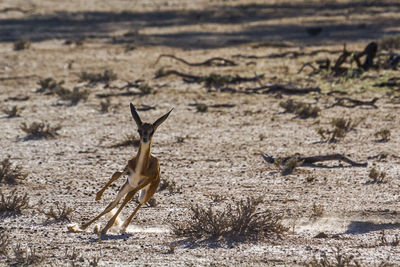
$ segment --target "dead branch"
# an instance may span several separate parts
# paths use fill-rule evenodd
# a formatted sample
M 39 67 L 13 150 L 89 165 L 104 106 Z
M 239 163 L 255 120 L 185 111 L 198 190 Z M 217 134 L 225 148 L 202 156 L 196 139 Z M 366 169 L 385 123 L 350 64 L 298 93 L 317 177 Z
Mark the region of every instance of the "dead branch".
M 274 84 L 268 84 L 270 85 L 265 85 L 260 87 L 252 88 L 247 88 L 246 91 L 252 93 L 264 94 L 277 93 L 287 94 L 291 95 L 298 94 L 305 94 L 313 92 L 321 93 L 321 89 L 319 87 L 309 88 L 296 88 L 292 86 L 288 85 Z
M 340 98 L 336 98 L 336 102 L 328 108 L 331 108 L 335 106 L 340 106 L 348 108 L 353 108 L 359 106 L 371 106 L 376 109 L 379 108 L 375 105 L 376 101 L 380 98 L 373 98 L 372 100 L 368 101 L 363 101 L 346 97 L 342 97 Z
M 239 75 L 221 75 L 213 73 L 205 76 L 200 76 L 189 74 L 183 73 L 173 69 L 169 70 L 165 70 L 161 68 L 156 74 L 156 78 L 165 77 L 171 75 L 176 75 L 183 78 L 183 80 L 187 82 L 200 83 L 205 82 L 207 86 L 214 85 L 230 84 L 234 84 L 244 82 L 253 82 L 258 81 L 264 77 L 262 73 L 261 75 L 256 75 L 253 77 L 243 77 Z
M 278 58 L 283 58 L 287 57 L 292 58 L 297 58 L 303 56 L 314 56 L 320 53 L 335 54 L 342 52 L 342 50 L 335 50 L 320 49 L 309 52 L 310 53 L 305 52 L 293 51 L 289 51 L 281 53 L 274 53 L 267 55 L 263 56 L 247 55 L 238 54 L 233 56 L 235 58 L 256 59 Z
M 220 57 L 214 57 L 202 62 L 196 63 L 191 63 L 183 59 L 170 54 L 161 54 L 158 58 L 154 64 L 155 65 L 159 62 L 162 57 L 165 57 L 172 58 L 189 66 L 236 66 L 238 65 L 234 62 L 230 60 Z
M 211 108 L 231 108 L 237 106 L 234 104 L 218 104 L 208 105 L 204 104 L 208 107 Z M 198 103 L 190 103 L 189 106 L 196 106 L 196 107 L 200 104 Z
M 377 83 L 379 84 L 375 84 L 372 86 L 379 87 L 388 87 L 392 88 L 393 87 L 398 87 L 396 88 L 400 89 L 400 78 L 393 77 L 393 78 L 388 79 L 388 81 L 387 82 Z
M 267 154 L 262 154 L 263 159 L 269 163 L 274 163 L 278 162 L 281 166 L 287 164 L 289 160 L 294 159 L 301 165 L 297 165 L 299 166 L 311 166 L 318 162 L 332 161 L 334 160 L 343 161 L 347 163 L 353 167 L 366 167 L 368 163 L 362 163 L 356 162 L 350 159 L 342 154 L 333 154 L 323 155 L 304 157 L 293 156 L 280 158 L 275 158 Z

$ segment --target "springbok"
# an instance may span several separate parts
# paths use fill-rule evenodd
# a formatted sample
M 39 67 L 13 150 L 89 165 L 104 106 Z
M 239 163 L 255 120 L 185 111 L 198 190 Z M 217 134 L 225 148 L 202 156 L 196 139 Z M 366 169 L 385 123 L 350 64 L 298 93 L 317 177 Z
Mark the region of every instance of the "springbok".
M 81 226 L 81 230 L 84 230 L 101 217 L 111 211 L 117 206 L 121 199 L 125 196 L 125 199 L 117 211 L 108 222 L 106 226 L 102 230 L 100 234 L 106 234 L 109 229 L 113 226 L 119 214 L 123 208 L 133 197 L 139 190 L 139 204 L 130 216 L 125 221 L 122 226 L 122 231 L 124 232 L 139 209 L 146 202 L 151 199 L 158 187 L 160 180 L 160 167 L 158 159 L 150 153 L 152 138 L 156 130 L 167 118 L 173 109 L 158 119 L 153 124 L 147 123 L 143 123 L 134 106 L 130 103 L 131 114 L 137 125 L 140 138 L 140 145 L 136 156 L 129 160 L 123 172 L 116 171 L 107 183 L 96 195 L 96 200 L 100 200 L 105 190 L 124 173 L 128 175 L 127 181 L 120 189 L 114 201 L 109 204 L 98 216 Z

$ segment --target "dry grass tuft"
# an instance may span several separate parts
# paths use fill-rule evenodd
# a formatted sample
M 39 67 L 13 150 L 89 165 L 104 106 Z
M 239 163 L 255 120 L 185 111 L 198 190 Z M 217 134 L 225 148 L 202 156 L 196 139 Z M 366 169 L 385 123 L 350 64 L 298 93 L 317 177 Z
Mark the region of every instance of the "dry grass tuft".
M 27 173 L 22 173 L 22 166 L 19 165 L 13 168 L 10 159 L 8 158 L 10 157 L 6 158 L 0 162 L 0 183 L 4 182 L 10 184 L 18 184 L 21 180 L 25 179 L 28 175 Z
M 386 172 L 382 171 L 378 171 L 374 166 L 371 170 L 370 168 L 369 177 L 371 180 L 366 183 L 377 183 L 375 184 L 387 183 L 387 181 L 388 181 L 386 176 Z
M 39 212 L 45 215 L 49 219 L 55 220 L 53 221 L 57 222 L 62 221 L 66 221 L 70 222 L 70 216 L 73 211 L 76 209 L 69 207 L 65 204 L 62 206 L 57 202 L 56 201 L 55 205 L 51 206 L 49 210 L 47 211 L 46 211 L 42 209 L 38 209 Z
M 175 181 L 171 181 L 166 179 L 161 179 L 158 191 L 168 190 L 169 194 L 180 193 L 182 188 L 181 186 L 177 186 Z
M 31 42 L 28 40 L 18 40 L 20 41 L 16 41 L 13 45 L 13 49 L 16 51 L 25 50 L 25 49 L 29 49 L 31 45 Z
M 9 247 L 11 243 L 10 241 L 10 237 L 6 229 L 2 229 L 1 231 L 0 229 L 0 256 L 7 256 L 8 254 L 8 247 Z
M 26 139 L 33 139 L 50 138 L 54 138 L 58 135 L 57 131 L 61 129 L 60 125 L 53 127 L 48 124 L 47 124 L 40 122 L 34 122 L 30 125 L 28 127 L 26 122 L 22 123 L 20 127 L 22 131 L 23 131 L 27 134 Z
M 30 247 L 22 248 L 20 244 L 17 244 L 13 249 L 14 254 L 13 265 L 22 266 L 33 265 L 37 265 L 41 263 L 45 260 L 45 257 L 41 255 L 37 254 L 37 253 L 36 249 L 31 246 Z
M 89 73 L 84 71 L 79 74 L 80 81 L 86 81 L 91 84 L 101 83 L 105 83 L 108 84 L 108 83 L 117 79 L 117 74 L 112 71 L 114 70 L 106 69 L 105 69 L 103 73 Z
M 60 90 L 55 93 L 60 97 L 61 100 L 70 101 L 70 105 L 77 105 L 82 99 L 82 101 L 86 101 L 87 100 L 89 95 L 89 91 L 87 90 L 80 90 L 80 88 L 75 87 L 72 91 L 68 89 Z
M 223 238 L 228 239 L 232 239 L 238 241 L 253 241 L 270 238 L 273 235 L 280 235 L 288 230 L 281 224 L 282 216 L 275 214 L 269 210 L 259 211 L 258 206 L 262 203 L 262 199 L 248 198 L 245 200 L 236 201 L 234 205 L 227 205 L 223 210 L 219 210 L 210 205 L 207 209 L 198 205 L 190 206 L 191 213 L 188 221 L 171 225 L 174 233 L 178 236 L 185 236 L 198 239 L 198 238 L 217 239 Z
M 304 266 L 309 267 L 353 267 L 364 266 L 359 263 L 359 262 L 355 260 L 353 255 L 344 255 L 341 250 L 340 247 L 336 247 L 336 249 L 333 249 L 334 255 L 334 259 L 329 259 L 326 253 L 322 254 L 320 260 L 315 257 L 310 261 L 309 262 L 304 264 Z M 381 266 L 385 266 L 387 265 L 383 265 Z
M 389 35 L 391 36 L 386 36 L 379 41 L 378 44 L 379 49 L 386 50 L 393 50 L 400 49 L 400 35 Z
M 332 142 L 330 143 L 338 142 L 338 140 L 343 139 L 347 134 L 349 132 L 355 129 L 358 125 L 363 119 L 359 119 L 355 121 L 351 119 L 337 118 L 333 118 L 330 123 L 330 124 L 333 129 L 329 130 L 327 129 L 319 128 L 318 127 L 317 132 L 322 138 L 326 142 Z
M 297 115 L 298 117 L 303 118 L 308 118 L 312 117 L 314 118 L 318 116 L 320 111 L 321 110 L 317 107 L 307 103 L 299 102 L 295 101 L 292 99 L 288 99 L 287 101 L 283 101 L 279 103 L 280 107 L 284 108 L 286 112 L 293 113 Z
M 25 108 L 20 108 L 16 106 L 14 106 L 10 108 L 3 108 L 2 111 L 9 117 L 7 118 L 20 117 L 21 111 Z
M 47 78 L 39 80 L 38 85 L 41 87 L 36 90 L 37 93 L 43 93 L 47 95 L 57 94 L 61 94 L 65 91 L 68 90 L 63 87 L 64 82 L 63 80 L 59 81 L 57 81 L 54 79 L 50 77 Z
M 377 138 L 379 138 L 378 142 L 388 142 L 390 138 L 391 134 L 391 131 L 388 129 L 382 129 L 378 131 L 373 135 Z
M 22 210 L 27 209 L 29 206 L 29 199 L 26 193 L 22 196 L 18 196 L 16 193 L 16 190 L 12 190 L 14 191 L 11 191 L 10 195 L 6 196 L 1 192 L 0 193 L 0 213 L 6 215 L 6 216 L 12 213 L 16 214 L 14 213 L 20 214 Z
M 108 113 L 109 111 L 109 109 L 111 105 L 111 103 L 109 99 L 105 100 L 107 101 L 101 101 L 100 104 L 100 112 L 104 113 Z

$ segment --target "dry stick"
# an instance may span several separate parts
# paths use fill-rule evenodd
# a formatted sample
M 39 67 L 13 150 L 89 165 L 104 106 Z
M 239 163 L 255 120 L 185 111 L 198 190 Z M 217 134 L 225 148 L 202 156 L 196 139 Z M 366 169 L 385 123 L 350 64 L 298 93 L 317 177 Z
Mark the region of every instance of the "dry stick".
M 213 105 L 206 105 L 207 107 L 214 108 L 231 108 L 237 106 L 234 104 L 215 104 Z M 190 103 L 189 106 L 197 106 L 201 103 Z
M 214 66 L 212 65 L 219 66 L 236 66 L 238 65 L 234 62 L 230 60 L 222 58 L 223 57 L 214 57 L 202 62 L 198 63 L 191 63 L 181 58 L 176 57 L 175 55 L 167 54 L 161 54 L 158 58 L 154 64 L 155 65 L 157 64 L 162 57 L 167 57 L 172 58 L 185 64 L 191 66 Z
M 263 78 L 264 76 L 263 74 L 259 75 L 255 75 L 254 77 L 242 77 L 238 75 L 232 76 L 228 75 L 224 75 L 212 74 L 205 76 L 200 76 L 183 73 L 175 70 L 161 70 L 156 74 L 156 78 L 165 77 L 171 75 L 176 75 L 182 77 L 185 81 L 190 82 L 195 82 L 199 83 L 204 82 L 208 82 L 212 83 L 213 78 L 217 79 L 215 80 L 221 79 L 221 83 L 230 83 L 251 82 L 258 81 L 258 80 Z M 212 76 L 215 75 L 215 77 Z M 218 82 L 217 80 L 216 83 Z
M 271 84 L 269 85 L 265 85 L 260 87 L 252 88 L 247 88 L 246 91 L 254 93 L 267 94 L 279 92 L 279 93 L 288 94 L 305 94 L 313 92 L 321 93 L 321 89 L 319 87 L 311 88 L 296 88 L 279 84 Z
M 353 108 L 357 106 L 371 106 L 375 108 L 375 109 L 379 108 L 375 105 L 375 102 L 380 98 L 375 98 L 369 101 L 363 101 L 346 97 L 342 97 L 340 98 L 336 98 L 336 103 L 327 108 L 331 108 L 335 106 L 340 106 L 349 108 Z M 346 104 L 344 103 L 349 102 L 351 103 Z
M 320 162 L 336 160 L 343 161 L 349 164 L 354 167 L 366 167 L 368 163 L 361 163 L 353 161 L 347 157 L 342 154 L 327 154 L 329 155 L 324 155 L 305 157 L 298 157 L 296 156 L 281 158 L 281 164 L 285 164 L 288 160 L 295 158 L 300 164 L 301 162 L 300 166 L 307 166 L 312 165 L 317 162 Z M 267 154 L 262 154 L 263 159 L 269 163 L 274 163 L 276 159 L 273 157 Z
M 336 54 L 342 52 L 342 50 L 333 50 L 319 49 L 308 53 L 304 52 L 290 51 L 282 53 L 275 53 L 263 56 L 247 55 L 238 54 L 233 56 L 234 57 L 239 58 L 256 59 L 275 58 L 282 58 L 291 55 L 291 58 L 296 58 L 302 56 L 313 56 L 322 53 Z

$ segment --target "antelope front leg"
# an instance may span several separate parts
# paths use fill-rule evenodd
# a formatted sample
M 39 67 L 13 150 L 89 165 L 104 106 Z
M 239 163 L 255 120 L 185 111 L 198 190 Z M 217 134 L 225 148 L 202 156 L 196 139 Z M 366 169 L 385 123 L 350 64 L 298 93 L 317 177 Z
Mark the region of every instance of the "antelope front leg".
M 110 180 L 107 183 L 96 195 L 96 199 L 97 201 L 101 199 L 102 195 L 107 188 L 116 180 L 124 173 L 122 172 L 115 172 L 112 176 Z
M 115 208 L 123 196 L 127 194 L 132 188 L 129 184 L 130 183 L 126 182 L 118 193 L 116 199 L 107 206 L 103 212 L 102 212 L 97 216 L 93 219 L 87 223 L 82 225 L 80 229 L 84 230 L 94 222 L 109 212 L 114 208 Z
M 131 190 L 128 194 L 118 210 L 115 215 L 111 218 L 107 224 L 103 229 L 101 232 L 101 234 L 106 234 L 109 229 L 110 228 L 111 228 L 122 209 L 133 197 L 138 191 L 150 184 L 151 181 L 149 180 L 134 188 L 132 191 Z

